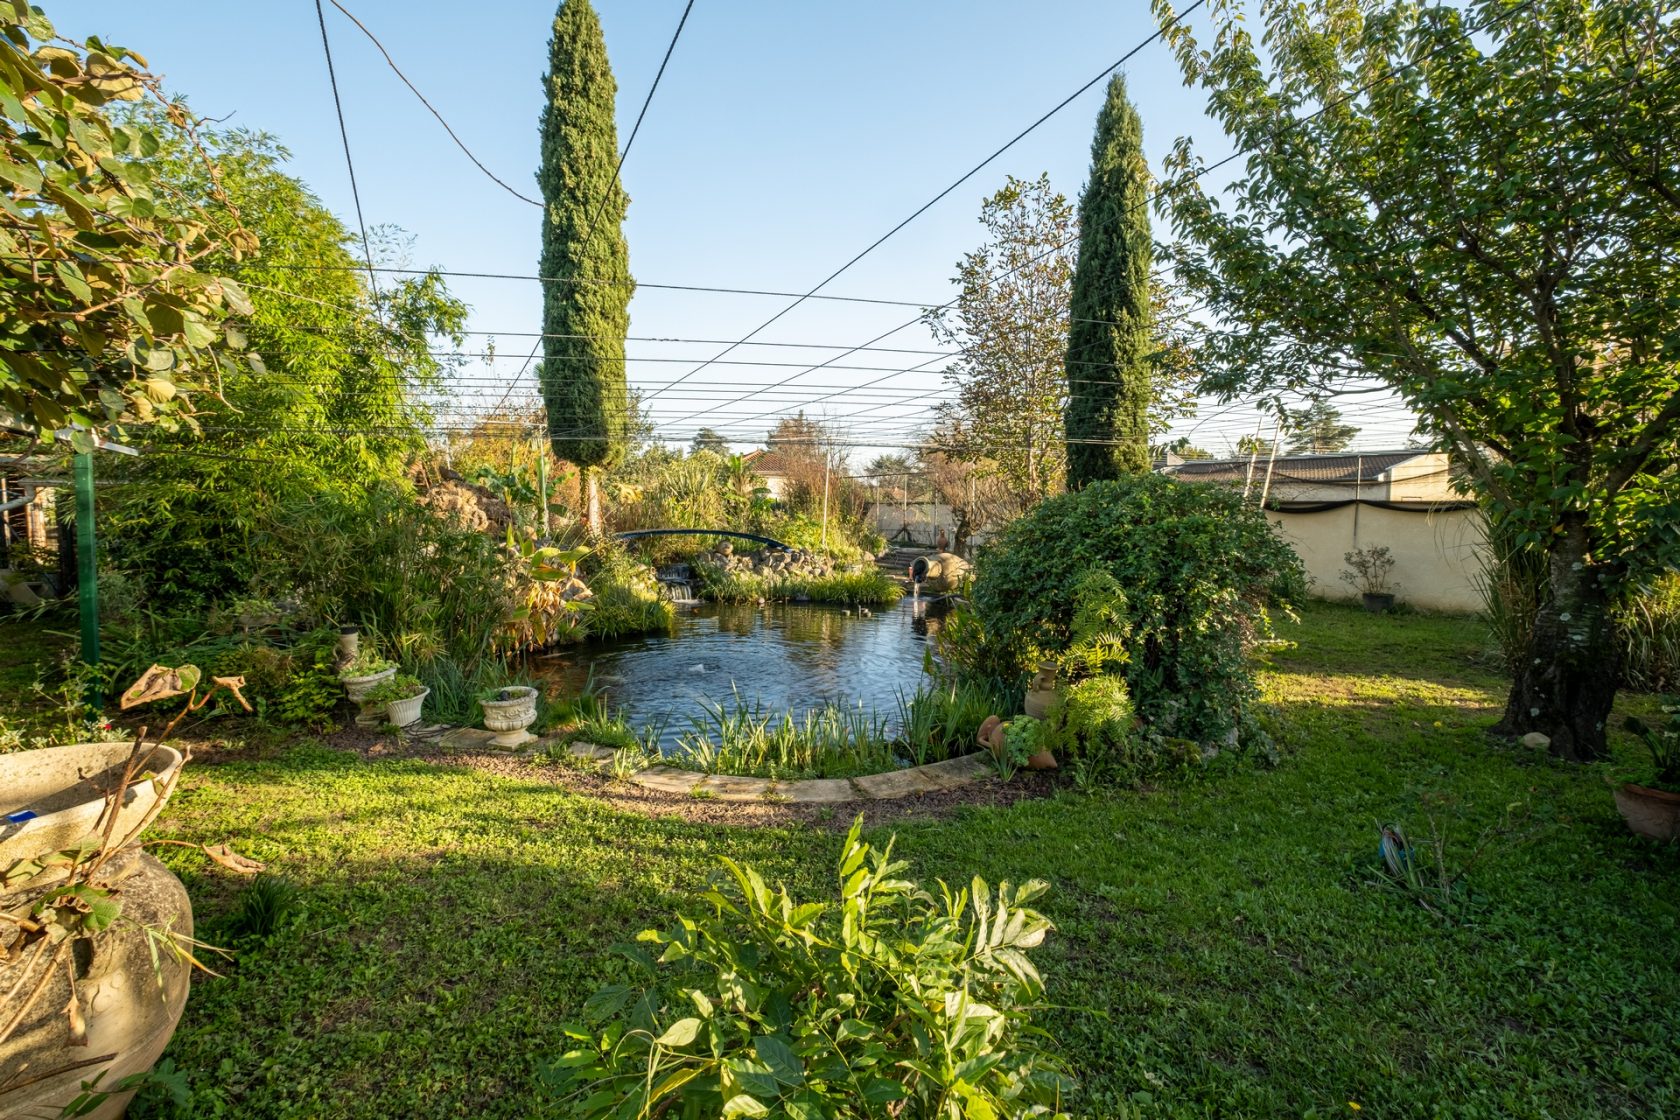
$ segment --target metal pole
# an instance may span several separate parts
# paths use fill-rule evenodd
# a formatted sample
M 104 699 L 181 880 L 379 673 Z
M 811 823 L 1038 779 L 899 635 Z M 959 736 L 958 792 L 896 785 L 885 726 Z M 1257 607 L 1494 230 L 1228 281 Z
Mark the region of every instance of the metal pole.
M 829 479 L 830 464 L 825 460 L 824 486 L 822 508 L 822 524 L 821 547 L 825 551 L 828 529 Z
M 1264 510 L 1274 469 L 1278 446 L 1281 440 L 1282 418 L 1280 417 L 1274 433 L 1267 471 L 1265 475 L 1258 508 Z
M 100 660 L 97 576 L 97 558 L 94 519 L 93 452 L 77 452 L 74 458 L 74 482 L 76 509 L 76 536 L 82 660 L 86 665 L 97 666 Z
M 546 450 L 539 441 L 537 445 L 537 465 L 540 508 L 540 517 L 541 535 L 545 538 L 549 535 L 550 525 L 549 504 L 550 506 Z

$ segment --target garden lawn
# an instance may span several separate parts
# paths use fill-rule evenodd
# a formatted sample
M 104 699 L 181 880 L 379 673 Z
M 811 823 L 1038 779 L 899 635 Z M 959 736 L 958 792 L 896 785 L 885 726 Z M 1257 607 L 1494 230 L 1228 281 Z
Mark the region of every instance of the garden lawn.
M 1378 617 L 1322 604 L 1309 608 L 1265 666 L 1261 687 L 1277 707 L 1282 756 L 1277 768 L 1223 767 L 1205 779 L 1139 792 L 1076 793 L 898 827 L 898 848 L 919 878 L 1048 879 L 1044 909 L 1059 927 L 1037 956 L 1058 1009 L 1046 1023 L 1083 1082 L 1082 1116 L 1643 1117 L 1680 1113 L 1680 852 L 1632 839 L 1615 814 L 1603 768 L 1575 769 L 1483 738 L 1503 699 L 1503 681 L 1485 667 L 1483 631 L 1475 621 L 1418 616 Z M 564 1116 L 537 1085 L 536 1068 L 566 1047 L 560 1029 L 598 984 L 620 976 L 610 947 L 690 902 L 721 854 L 749 861 L 804 893 L 829 889 L 840 835 L 810 828 L 734 830 L 624 814 L 551 785 L 410 761 L 372 761 L 301 741 L 252 750 L 251 760 L 194 764 L 153 836 L 233 843 L 301 884 L 303 914 L 268 944 L 243 944 L 220 978 L 199 978 L 168 1055 L 192 1082 L 196 1117 Z M 1465 865 L 1485 829 L 1498 829 L 1468 873 L 1470 903 L 1446 919 L 1377 884 L 1377 825 L 1397 821 L 1415 838 L 1429 834 L 1431 814 L 1445 834 L 1448 866 Z M 172 847 L 162 853 L 190 884 L 204 935 L 213 940 L 238 888 Z

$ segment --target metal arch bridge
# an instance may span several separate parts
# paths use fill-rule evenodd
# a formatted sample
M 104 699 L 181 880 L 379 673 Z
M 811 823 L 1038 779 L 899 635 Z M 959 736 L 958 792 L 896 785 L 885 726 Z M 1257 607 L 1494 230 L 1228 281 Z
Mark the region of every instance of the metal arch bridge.
M 785 551 L 793 551 L 793 546 L 766 536 L 726 530 L 683 528 L 662 528 L 615 533 L 616 538 L 625 541 L 654 536 L 673 535 L 694 535 L 717 536 L 742 539 Z

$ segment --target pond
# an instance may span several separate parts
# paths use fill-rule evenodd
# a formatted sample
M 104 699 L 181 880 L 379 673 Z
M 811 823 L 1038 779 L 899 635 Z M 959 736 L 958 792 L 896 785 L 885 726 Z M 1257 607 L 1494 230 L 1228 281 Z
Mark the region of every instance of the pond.
M 828 703 L 871 711 L 897 729 L 900 694 L 907 699 L 922 685 L 924 652 L 928 649 L 927 601 L 906 598 L 865 615 L 835 606 L 783 603 L 761 605 L 704 603 L 681 608 L 672 633 L 576 647 L 534 660 L 532 669 L 564 694 L 575 695 L 590 684 L 639 729 L 663 724 L 662 745 L 668 750 L 710 706 L 735 707 L 736 700 L 769 713 L 792 712 L 795 716 Z

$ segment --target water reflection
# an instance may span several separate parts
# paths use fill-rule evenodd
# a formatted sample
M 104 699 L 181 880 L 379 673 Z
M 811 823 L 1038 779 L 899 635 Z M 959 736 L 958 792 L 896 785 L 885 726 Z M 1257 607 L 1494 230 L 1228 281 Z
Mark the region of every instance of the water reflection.
M 796 715 L 830 702 L 854 708 L 859 703 L 896 726 L 899 694 L 910 695 L 920 686 L 930 623 L 926 601 L 906 599 L 865 616 L 836 607 L 801 604 L 704 604 L 680 611 L 674 633 L 582 647 L 533 661 L 532 670 L 566 694 L 576 694 L 593 675 L 594 687 L 626 712 L 637 728 L 663 721 L 668 747 L 709 704 L 733 705 L 735 695 L 770 712 L 792 711 Z

